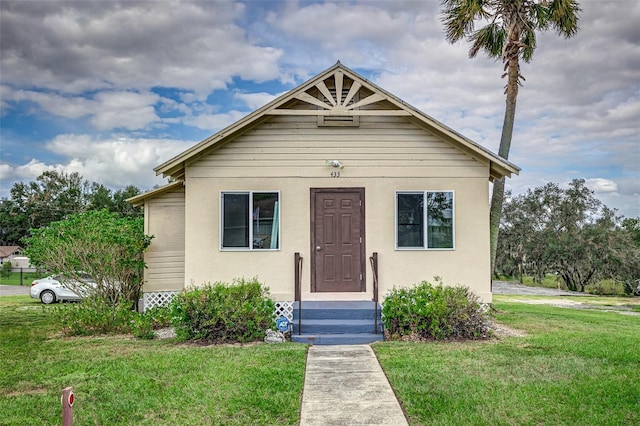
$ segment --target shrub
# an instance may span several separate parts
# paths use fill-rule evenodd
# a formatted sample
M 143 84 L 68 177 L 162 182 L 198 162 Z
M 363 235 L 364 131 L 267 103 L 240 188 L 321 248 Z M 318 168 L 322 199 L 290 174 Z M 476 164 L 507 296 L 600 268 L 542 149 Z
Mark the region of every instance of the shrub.
M 84 298 L 81 303 L 60 305 L 55 308 L 53 317 L 55 322 L 62 328 L 63 333 L 70 335 L 89 335 L 119 333 L 130 333 L 139 338 L 146 339 L 151 339 L 155 338 L 154 329 L 170 326 L 170 312 L 168 308 L 156 307 L 141 313 L 131 310 L 130 303 L 124 300 L 115 306 L 101 298 Z
M 624 283 L 618 282 L 614 280 L 609 279 L 605 279 L 589 285 L 585 286 L 585 292 L 590 294 L 601 295 L 607 295 L 616 296 L 625 295 L 625 287 Z
M 172 323 L 175 329 L 177 339 L 182 341 L 191 340 L 204 340 L 218 342 L 245 342 L 257 340 L 264 338 L 265 330 L 274 326 L 274 303 L 268 296 L 268 289 L 259 282 L 256 277 L 251 280 L 235 279 L 231 285 L 219 282 L 183 291 L 175 297 L 171 304 L 172 314 Z
M 386 296 L 382 311 L 388 337 L 394 339 L 406 336 L 419 339 L 475 339 L 486 338 L 490 336 L 490 315 L 479 302 L 479 298 L 466 287 L 460 286 L 452 287 L 444 286 L 438 278 L 437 285 L 433 285 L 426 281 L 409 288 L 395 288 Z
M 6 261 L 2 263 L 2 268 L 0 271 L 1 276 L 4 278 L 8 278 L 11 276 L 12 268 L 12 264 L 10 261 Z
M 115 333 L 127 333 L 131 332 L 131 322 L 133 318 L 137 313 L 132 311 L 129 303 L 121 303 L 114 306 L 101 298 L 89 297 L 84 299 L 81 303 L 65 304 L 59 306 L 55 308 L 53 317 L 55 322 L 62 327 L 64 333 L 71 335 L 89 335 Z
M 134 336 L 143 339 L 151 339 L 155 338 L 155 330 L 161 328 L 169 327 L 171 324 L 171 313 L 169 308 L 159 306 L 148 309 L 143 313 L 132 312 L 132 317 L 130 321 L 131 331 Z

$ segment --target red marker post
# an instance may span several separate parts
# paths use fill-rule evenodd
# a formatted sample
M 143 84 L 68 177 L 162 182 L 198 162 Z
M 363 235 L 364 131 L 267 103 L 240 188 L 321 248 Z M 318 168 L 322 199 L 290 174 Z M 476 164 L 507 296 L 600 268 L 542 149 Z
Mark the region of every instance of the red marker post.
M 61 402 L 62 406 L 62 426 L 73 426 L 73 406 L 75 398 L 72 387 L 66 387 L 62 392 Z

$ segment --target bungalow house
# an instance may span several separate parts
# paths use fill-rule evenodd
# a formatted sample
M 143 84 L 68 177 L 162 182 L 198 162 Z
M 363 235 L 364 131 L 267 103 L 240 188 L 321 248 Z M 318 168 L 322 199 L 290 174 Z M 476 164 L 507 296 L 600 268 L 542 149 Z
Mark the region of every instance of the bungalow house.
M 518 167 L 492 153 L 411 106 L 339 63 L 154 169 L 173 183 L 130 199 L 134 205 L 144 205 L 145 232 L 156 236 L 145 255 L 147 264 L 143 287 L 145 308 L 163 302 L 185 287 L 218 281 L 230 282 L 234 277 L 256 277 L 269 287 L 280 313 L 292 319 L 301 300 L 304 310 L 319 308 L 329 301 L 341 301 L 344 312 L 356 310 L 364 303 L 370 306 L 395 286 L 407 286 L 438 275 L 447 284 L 469 286 L 484 302 L 491 302 L 489 238 L 489 182 L 519 172 Z
M 22 248 L 19 246 L 0 246 L 0 265 L 7 261 L 11 262 L 13 259 L 22 255 Z

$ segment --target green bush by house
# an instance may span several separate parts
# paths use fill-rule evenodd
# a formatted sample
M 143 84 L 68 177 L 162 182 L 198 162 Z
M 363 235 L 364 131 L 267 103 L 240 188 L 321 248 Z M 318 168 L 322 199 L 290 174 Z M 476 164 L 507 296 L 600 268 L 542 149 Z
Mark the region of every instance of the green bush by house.
M 460 286 L 452 287 L 444 286 L 439 279 L 436 285 L 424 281 L 410 288 L 395 288 L 386 297 L 382 311 L 388 339 L 397 339 L 405 336 L 417 339 L 478 339 L 490 337 L 490 315 L 480 303 L 478 297 L 466 287 Z
M 72 304 L 61 304 L 53 308 L 52 313 L 53 322 L 58 325 L 63 333 L 69 335 L 94 335 L 120 333 L 132 334 L 136 337 L 146 339 L 154 339 L 154 329 L 166 327 L 171 323 L 168 309 L 164 307 L 158 307 L 147 310 L 143 313 L 133 311 L 129 303 L 125 302 L 114 305 L 98 297 L 86 297 L 82 303 Z
M 251 280 L 235 279 L 231 285 L 219 282 L 183 291 L 175 297 L 172 303 L 172 323 L 176 332 L 177 339 L 182 341 L 191 340 L 203 340 L 217 342 L 245 342 L 259 340 L 265 336 L 265 330 L 274 326 L 274 315 L 275 305 L 268 295 L 268 290 L 256 278 Z

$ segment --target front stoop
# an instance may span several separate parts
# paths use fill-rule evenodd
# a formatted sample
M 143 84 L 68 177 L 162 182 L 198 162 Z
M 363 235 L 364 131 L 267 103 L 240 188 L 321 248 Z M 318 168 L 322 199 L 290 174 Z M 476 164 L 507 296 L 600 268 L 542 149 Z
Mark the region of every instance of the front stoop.
M 375 313 L 375 306 L 373 301 L 303 301 L 301 313 L 301 329 L 298 333 L 298 302 L 294 302 L 292 341 L 296 342 L 319 345 L 365 344 L 383 340 L 382 326 L 380 312 L 382 308 L 378 307 L 378 333 L 374 333 L 375 327 L 374 317 Z

